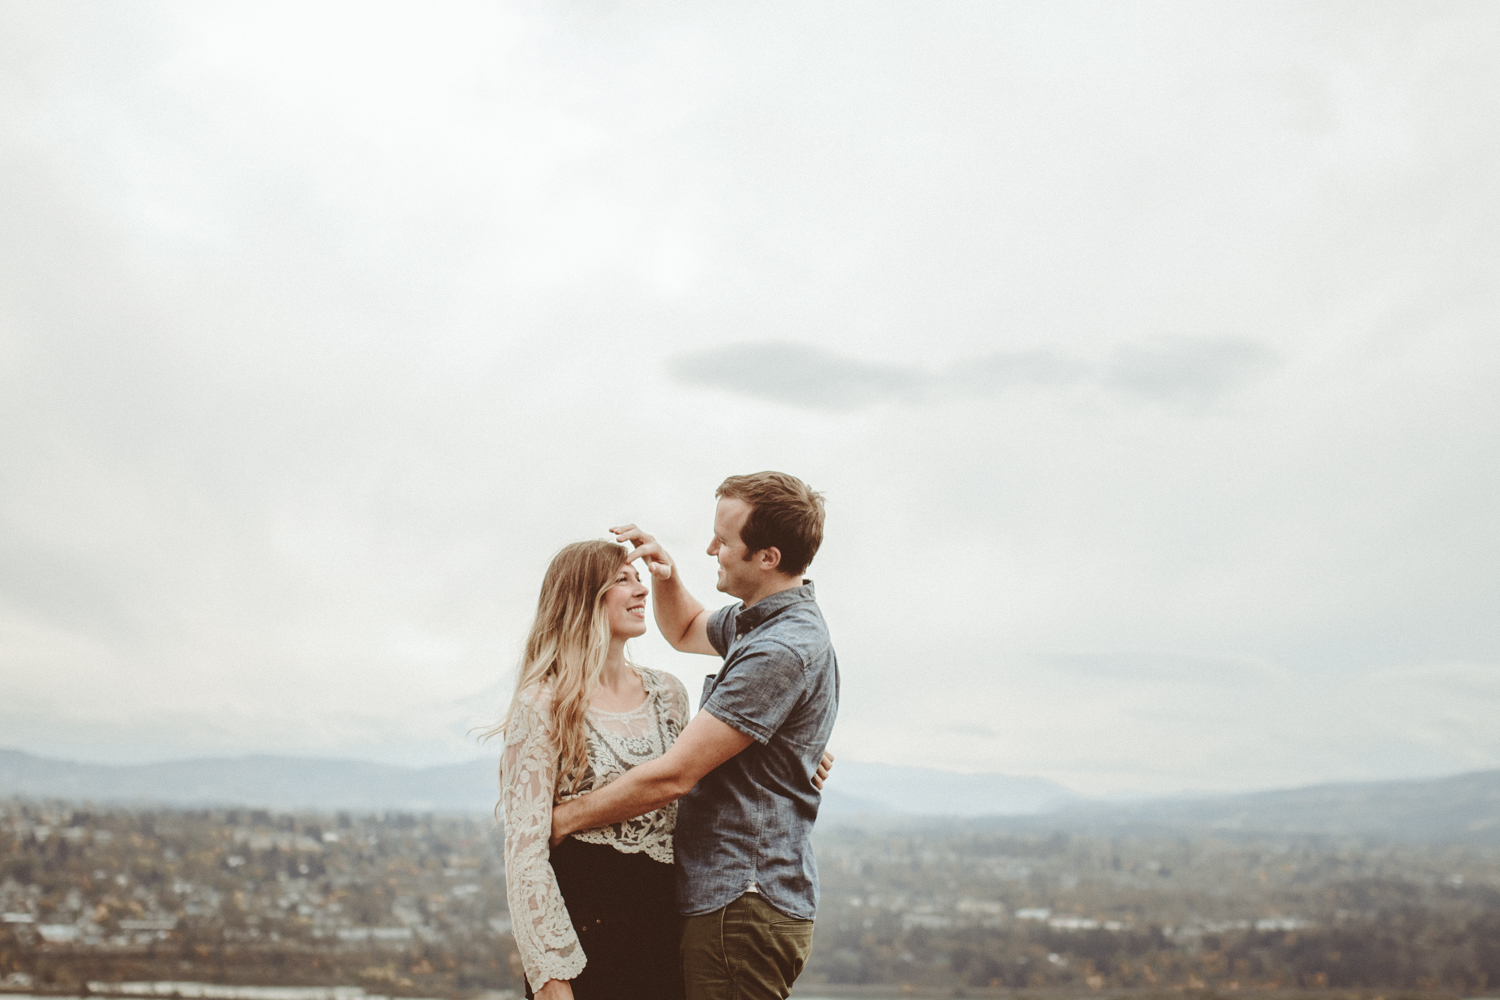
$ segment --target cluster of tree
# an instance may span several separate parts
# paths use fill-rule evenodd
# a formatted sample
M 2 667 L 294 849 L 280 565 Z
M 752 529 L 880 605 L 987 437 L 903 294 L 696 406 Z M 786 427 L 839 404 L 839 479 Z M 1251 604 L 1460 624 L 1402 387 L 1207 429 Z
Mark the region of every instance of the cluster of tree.
M 963 927 L 936 931 L 922 926 L 905 929 L 895 920 L 870 928 L 822 924 L 807 976 L 830 983 L 1026 988 L 1071 987 L 1082 989 L 1348 989 L 1436 991 L 1475 995 L 1500 985 L 1500 911 L 1465 917 L 1414 908 L 1332 928 L 1308 928 L 1295 931 L 1237 931 L 1205 936 L 1188 946 L 1172 941 L 1158 928 L 1121 933 L 1101 931 L 1067 932 L 1015 921 L 1000 928 Z
M 1500 848 L 1296 839 L 1281 841 L 1040 835 L 972 825 L 964 828 L 827 828 L 818 837 L 822 898 L 807 982 L 941 989 L 1346 989 L 1483 992 L 1500 988 Z M 506 910 L 499 828 L 488 818 L 282 814 L 252 811 L 80 810 L 60 805 L 0 804 L 0 979 L 20 972 L 40 989 L 72 990 L 89 981 L 186 980 L 253 985 L 362 985 L 375 994 L 453 996 L 522 985 Z
M 398 949 L 312 947 L 300 942 L 234 944 L 188 931 L 167 941 L 125 950 L 104 950 L 73 945 L 39 947 L 19 941 L 13 929 L 0 926 L 0 981 L 15 972 L 25 973 L 34 992 L 82 992 L 89 981 L 120 982 L 173 980 L 244 985 L 360 985 L 373 993 L 431 997 L 519 987 L 520 980 L 512 949 L 497 940 L 414 944 Z
M 1299 989 L 1356 988 L 1477 993 L 1500 988 L 1500 848 L 1477 846 L 1372 843 L 1314 838 L 1255 840 L 1033 836 L 972 828 L 826 831 L 819 849 L 824 899 L 808 976 L 831 983 L 1095 989 Z
M 13 803 L 0 808 L 0 913 L 0 980 L 20 972 L 37 988 L 73 990 L 90 981 L 185 980 L 252 985 L 361 985 L 377 993 L 442 995 L 519 986 L 513 943 L 505 932 L 505 891 L 495 823 L 481 818 L 275 814 L 263 811 L 86 810 Z

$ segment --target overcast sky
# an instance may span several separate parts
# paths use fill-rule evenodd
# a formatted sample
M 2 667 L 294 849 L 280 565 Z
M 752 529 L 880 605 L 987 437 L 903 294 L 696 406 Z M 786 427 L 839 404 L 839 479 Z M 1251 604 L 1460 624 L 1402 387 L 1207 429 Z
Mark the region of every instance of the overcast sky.
M 827 541 L 810 571 L 837 642 L 844 692 L 833 748 L 848 759 L 1046 776 L 1088 793 L 1250 789 L 1320 781 L 1433 775 L 1500 765 L 1500 4 L 543 4 L 71 4 L 0 2 L 0 746 L 103 762 L 266 751 L 428 764 L 476 757 L 467 728 L 500 714 L 543 571 L 556 548 L 630 519 L 663 537 L 699 596 L 716 605 L 708 543 L 715 486 L 725 475 L 776 467 L 827 494 Z M 698 685 L 716 661 L 673 653 L 653 632 L 633 655 Z

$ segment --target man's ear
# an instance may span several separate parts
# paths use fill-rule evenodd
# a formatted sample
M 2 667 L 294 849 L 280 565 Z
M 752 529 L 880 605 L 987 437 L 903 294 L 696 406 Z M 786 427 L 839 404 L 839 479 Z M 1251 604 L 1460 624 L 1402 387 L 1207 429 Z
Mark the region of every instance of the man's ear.
M 778 571 L 781 559 L 781 554 L 778 548 L 772 546 L 761 550 L 757 555 L 759 569 L 771 571 Z

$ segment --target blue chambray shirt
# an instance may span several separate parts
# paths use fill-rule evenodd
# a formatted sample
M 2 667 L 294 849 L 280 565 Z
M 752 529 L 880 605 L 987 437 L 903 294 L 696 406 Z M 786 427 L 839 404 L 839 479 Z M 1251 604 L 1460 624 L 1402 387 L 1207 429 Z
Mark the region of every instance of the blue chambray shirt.
M 777 909 L 794 918 L 813 919 L 818 901 L 818 881 L 811 836 L 821 797 L 811 782 L 832 731 L 838 708 L 839 677 L 835 653 L 810 580 L 767 598 L 746 609 L 740 603 L 715 611 L 707 623 L 708 638 L 725 661 L 722 670 L 706 679 L 700 708 L 754 739 L 747 748 L 709 773 L 680 801 L 674 841 L 680 911 L 687 917 L 709 913 L 729 904 L 753 887 Z

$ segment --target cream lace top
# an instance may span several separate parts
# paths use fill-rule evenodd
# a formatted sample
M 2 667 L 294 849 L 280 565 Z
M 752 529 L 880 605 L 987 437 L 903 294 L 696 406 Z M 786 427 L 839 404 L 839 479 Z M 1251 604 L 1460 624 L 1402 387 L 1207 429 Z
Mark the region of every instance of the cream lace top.
M 502 760 L 502 801 L 505 817 L 504 861 L 513 934 L 528 981 L 536 991 L 549 979 L 572 980 L 587 964 L 548 859 L 552 806 L 561 799 L 556 790 L 556 753 L 550 734 L 551 687 L 543 684 L 522 693 L 507 732 Z M 670 747 L 687 722 L 688 700 L 685 686 L 673 674 L 636 667 L 647 693 L 644 703 L 629 712 L 615 713 L 590 709 L 586 716 L 590 768 L 578 795 L 602 786 L 636 765 L 660 756 Z M 676 803 L 619 824 L 572 834 L 577 840 L 611 846 L 625 853 L 644 852 L 657 861 L 673 863 L 672 838 L 677 808 Z

